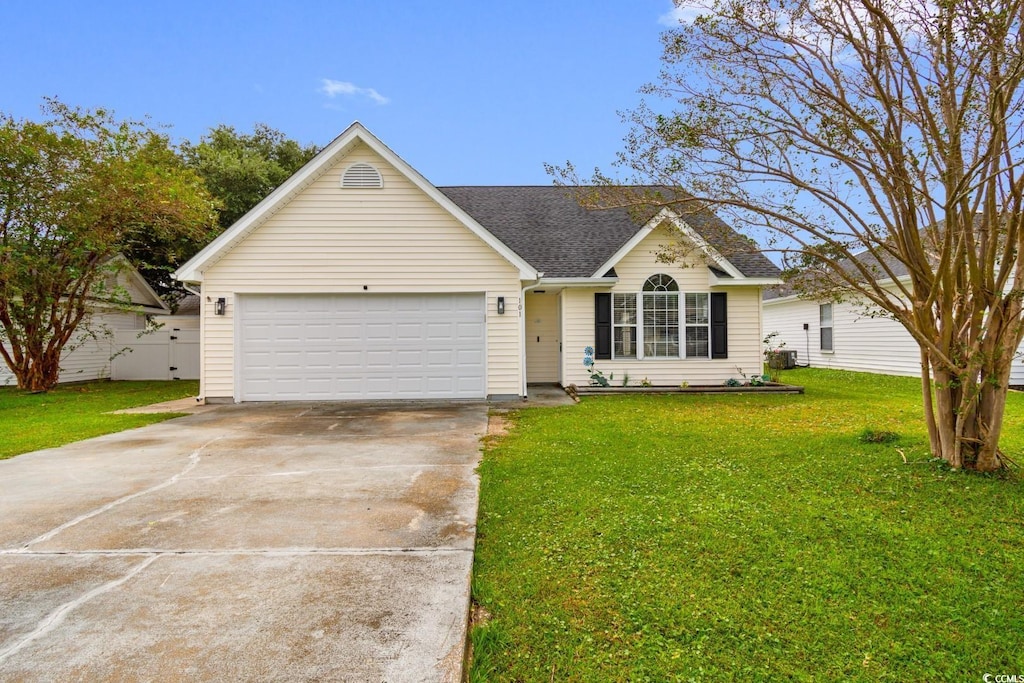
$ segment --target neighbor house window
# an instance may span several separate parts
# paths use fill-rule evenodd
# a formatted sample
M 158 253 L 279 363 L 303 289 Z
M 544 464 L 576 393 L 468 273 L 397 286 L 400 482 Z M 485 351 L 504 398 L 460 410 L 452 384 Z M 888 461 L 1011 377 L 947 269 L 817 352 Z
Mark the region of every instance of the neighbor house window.
M 686 357 L 696 357 L 709 358 L 710 322 L 710 316 L 709 293 L 687 293 L 685 297 L 685 349 Z
M 830 303 L 820 305 L 819 310 L 820 346 L 820 351 L 833 351 L 833 305 Z
M 642 302 L 644 327 L 643 325 L 644 357 L 679 357 L 679 288 L 675 280 L 668 275 L 658 274 L 648 278 L 643 287 Z
M 636 344 L 637 334 L 637 296 L 633 294 L 620 294 L 616 293 L 613 297 L 613 358 L 636 358 L 637 352 Z

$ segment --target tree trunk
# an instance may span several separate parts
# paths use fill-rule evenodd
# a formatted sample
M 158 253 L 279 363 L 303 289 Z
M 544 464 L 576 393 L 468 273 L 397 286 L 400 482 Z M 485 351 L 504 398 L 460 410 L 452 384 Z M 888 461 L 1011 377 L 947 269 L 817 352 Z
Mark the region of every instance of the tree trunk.
M 941 443 L 938 429 L 932 392 L 931 373 L 929 355 L 926 349 L 922 347 L 920 351 L 921 359 L 921 372 L 923 403 L 925 418 L 929 436 L 929 442 L 932 453 L 939 453 L 941 449 Z
M 959 378 L 942 368 L 932 367 L 935 382 L 930 391 L 934 393 L 934 403 L 926 393 L 924 401 L 927 413 L 929 405 L 933 406 L 937 446 L 933 443 L 932 452 L 954 468 L 961 468 L 984 472 L 997 471 L 1005 466 L 998 447 L 1004 416 L 1010 369 L 1009 361 L 1002 361 L 985 368 L 980 382 Z M 929 393 L 929 388 L 924 385 L 924 391 Z M 929 423 L 930 437 L 932 427 Z
M 951 467 L 959 468 L 963 466 L 962 455 L 957 444 L 956 430 L 957 426 L 956 412 L 959 405 L 959 398 L 956 394 L 957 388 L 950 373 L 942 367 L 934 367 L 932 372 L 935 381 L 933 385 L 936 429 L 938 436 L 938 450 L 932 453 L 947 462 Z
M 26 354 L 20 366 L 16 366 L 11 369 L 17 381 L 17 386 L 21 389 L 32 392 L 46 392 L 58 384 L 60 368 L 60 350 L 46 350 L 36 356 Z

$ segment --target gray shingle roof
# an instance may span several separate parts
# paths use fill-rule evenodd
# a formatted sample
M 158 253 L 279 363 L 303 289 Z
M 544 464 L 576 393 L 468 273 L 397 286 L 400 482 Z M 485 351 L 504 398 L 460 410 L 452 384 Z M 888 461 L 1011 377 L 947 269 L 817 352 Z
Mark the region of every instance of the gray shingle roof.
M 802 292 L 810 292 L 816 289 L 814 282 L 826 283 L 830 281 L 827 274 L 821 271 L 813 269 L 807 269 L 789 280 L 784 284 L 766 288 L 762 294 L 762 299 L 766 301 L 793 296 Z M 882 253 L 882 263 L 874 255 L 865 250 L 852 255 L 853 258 L 860 262 L 870 271 L 874 273 L 879 281 L 889 280 L 887 272 L 891 272 L 898 279 L 910 273 L 907 265 L 890 254 Z M 844 259 L 839 262 L 840 267 L 851 272 L 856 272 L 850 259 Z M 888 271 L 882 268 L 883 261 Z M 857 273 L 858 278 L 862 277 Z
M 175 315 L 191 315 L 198 316 L 200 313 L 200 296 L 190 294 L 181 298 L 178 302 L 175 311 Z
M 437 188 L 521 257 L 547 277 L 589 277 L 643 226 L 644 219 L 623 208 L 592 210 L 583 209 L 569 189 L 551 186 L 463 186 Z M 742 273 L 749 277 L 778 277 L 780 269 L 709 211 L 684 214 L 684 219 Z

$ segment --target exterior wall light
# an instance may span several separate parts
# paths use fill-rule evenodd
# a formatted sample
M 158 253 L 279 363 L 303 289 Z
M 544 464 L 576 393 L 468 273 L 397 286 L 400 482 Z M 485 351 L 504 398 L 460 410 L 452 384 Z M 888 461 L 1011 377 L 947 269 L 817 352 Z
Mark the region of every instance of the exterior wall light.
M 502 316 L 505 312 L 505 297 L 499 296 L 497 299 L 497 313 Z
M 226 314 L 226 299 L 223 297 L 221 297 L 216 300 L 214 308 L 215 315 L 222 316 Z

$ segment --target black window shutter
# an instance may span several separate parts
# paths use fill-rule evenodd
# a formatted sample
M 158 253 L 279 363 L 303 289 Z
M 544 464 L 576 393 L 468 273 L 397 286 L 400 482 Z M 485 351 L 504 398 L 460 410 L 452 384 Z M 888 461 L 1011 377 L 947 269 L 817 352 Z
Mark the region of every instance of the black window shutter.
M 728 358 L 727 309 L 727 293 L 711 293 L 711 358 L 716 359 Z
M 599 360 L 611 360 L 612 315 L 611 293 L 595 293 L 595 358 Z

